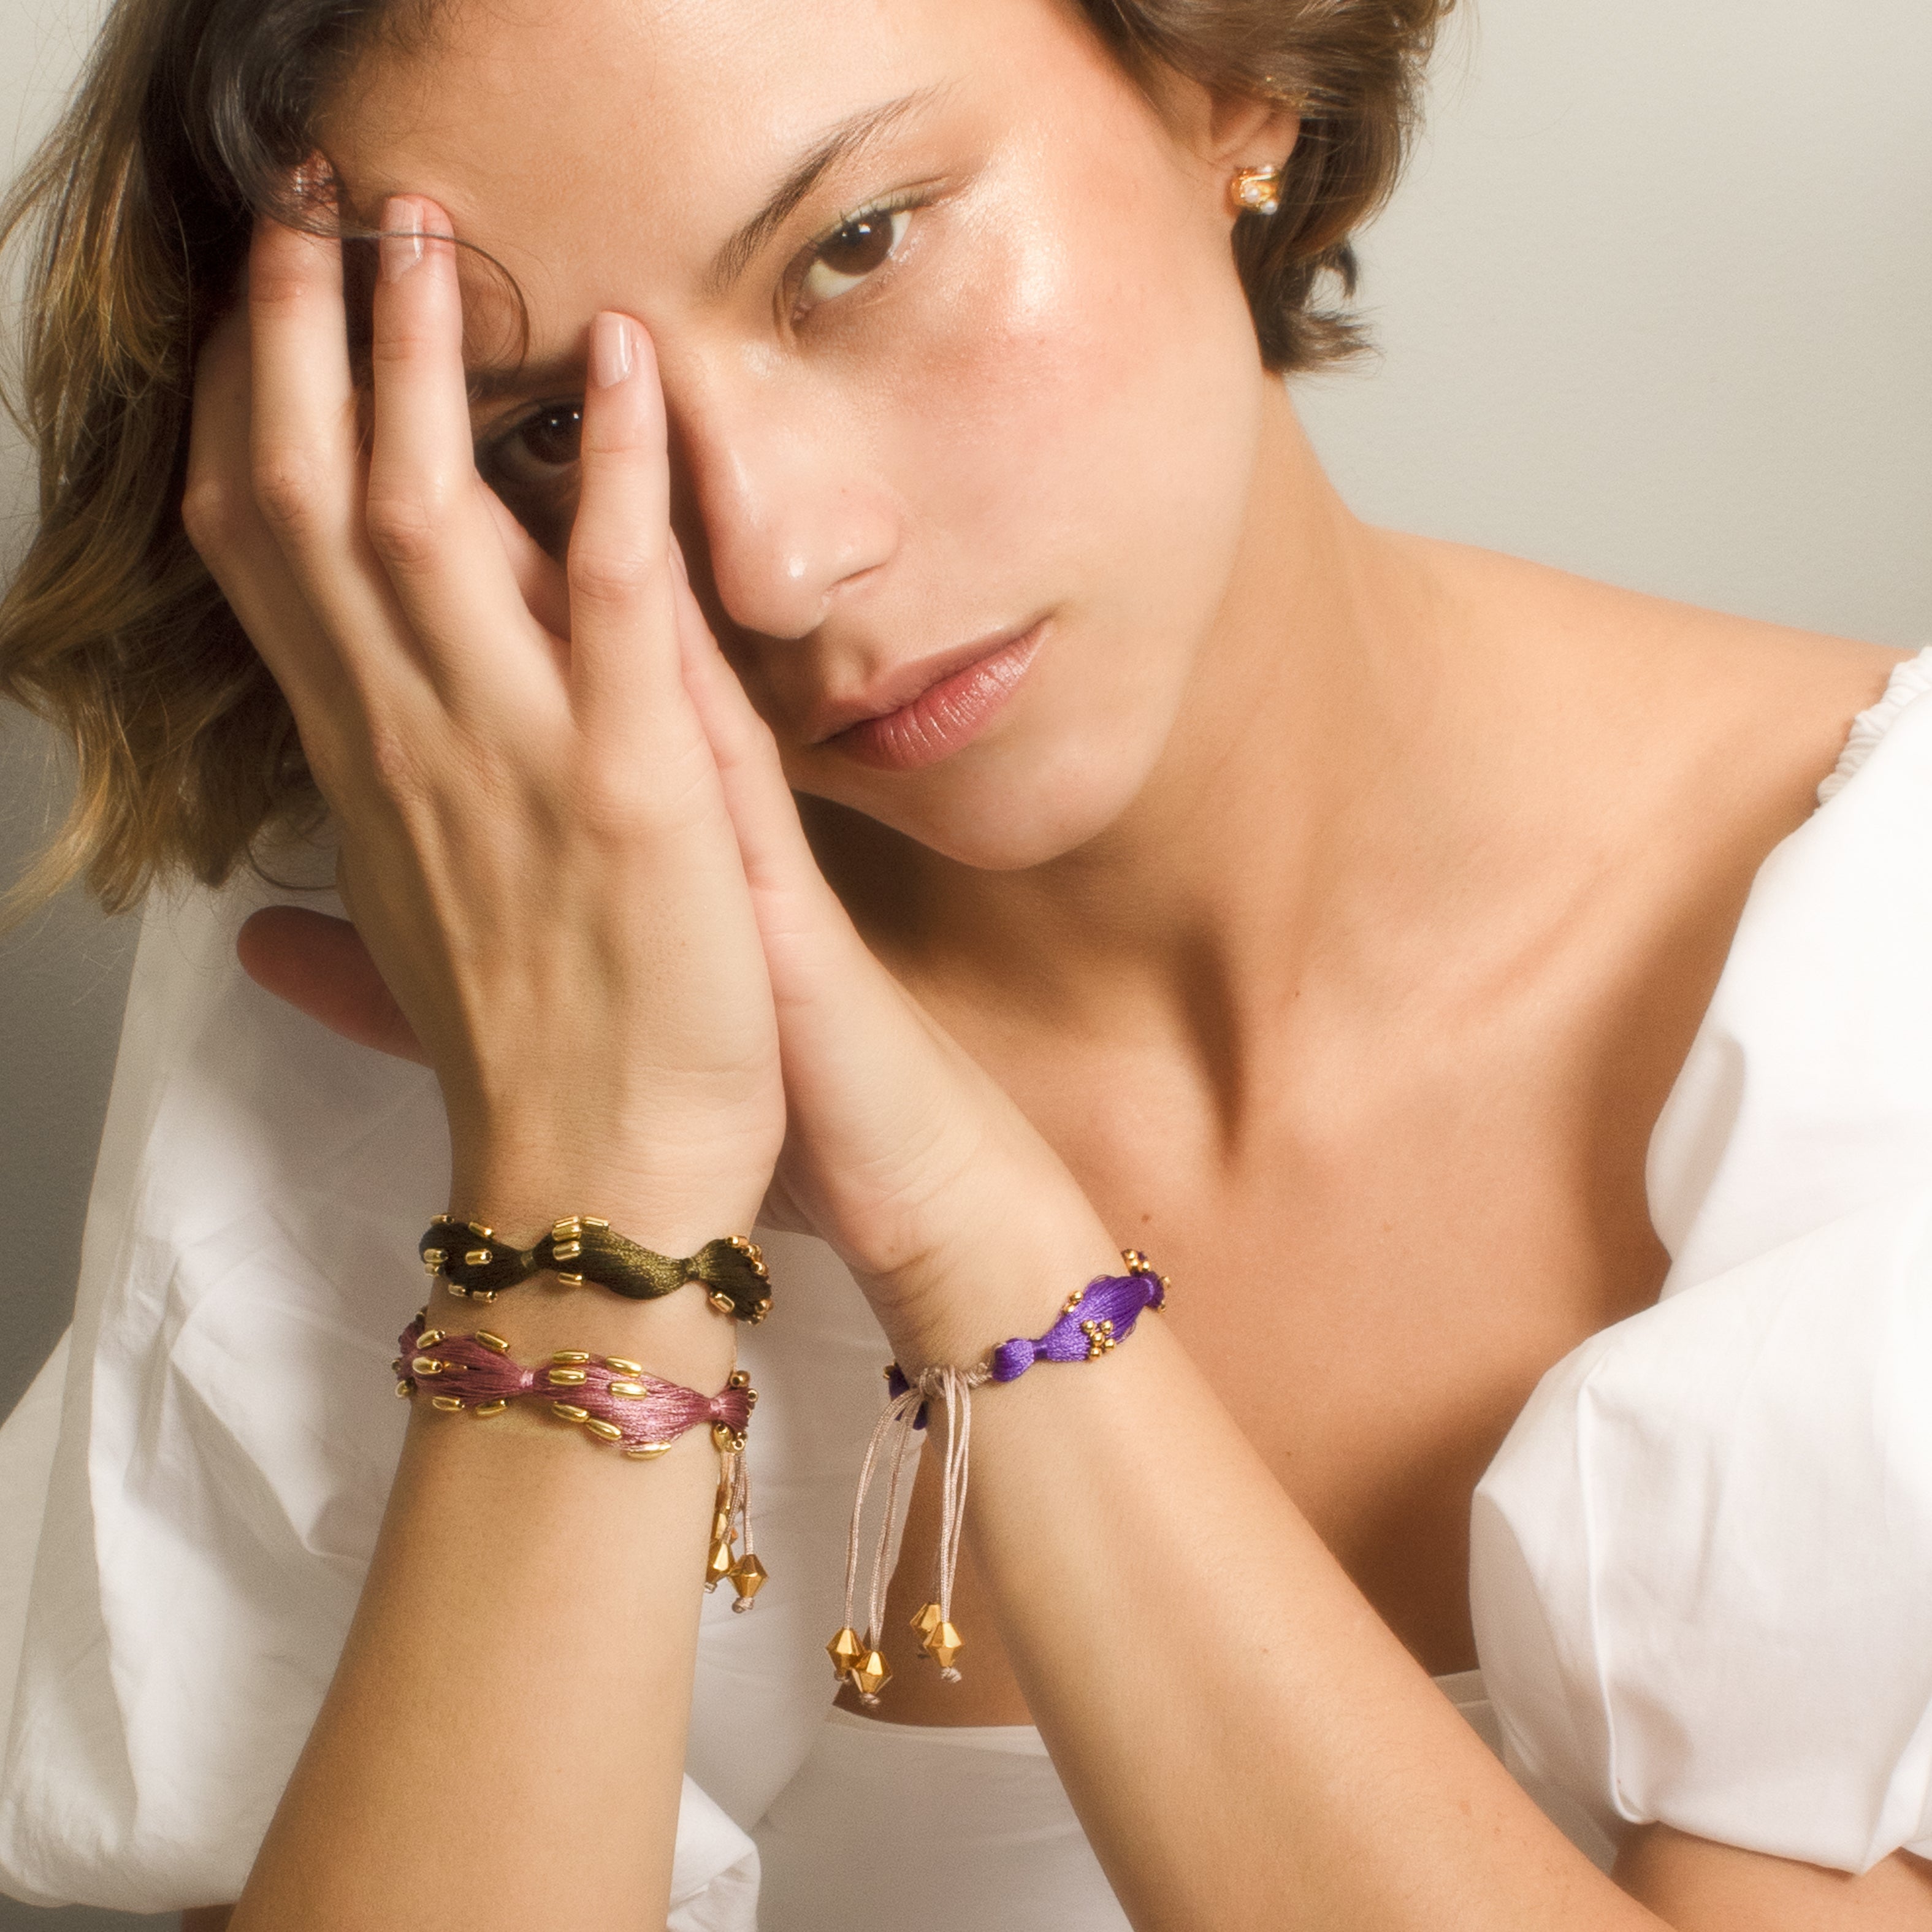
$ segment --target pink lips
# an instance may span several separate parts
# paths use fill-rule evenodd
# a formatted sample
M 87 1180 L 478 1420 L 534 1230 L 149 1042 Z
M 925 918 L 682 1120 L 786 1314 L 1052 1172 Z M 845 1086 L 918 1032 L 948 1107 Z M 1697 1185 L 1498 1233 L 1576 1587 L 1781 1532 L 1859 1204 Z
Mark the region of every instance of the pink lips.
M 832 735 L 824 742 L 862 763 L 883 770 L 909 771 L 930 766 L 962 748 L 985 730 L 1025 676 L 1043 638 L 1044 620 L 1020 637 L 932 683 L 909 702 L 884 715 L 860 721 Z

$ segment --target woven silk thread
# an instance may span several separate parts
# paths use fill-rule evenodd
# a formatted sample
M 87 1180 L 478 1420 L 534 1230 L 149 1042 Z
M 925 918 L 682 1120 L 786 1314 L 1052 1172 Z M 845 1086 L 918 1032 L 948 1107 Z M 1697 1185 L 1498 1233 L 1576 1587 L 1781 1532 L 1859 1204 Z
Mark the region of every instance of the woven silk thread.
M 402 1352 L 394 1366 L 400 1378 L 460 1400 L 467 1408 L 495 1400 L 515 1401 L 537 1398 L 569 1404 L 620 1430 L 616 1440 L 626 1448 L 666 1447 L 694 1426 L 722 1424 L 737 1438 L 744 1436 L 757 1396 L 748 1387 L 729 1385 L 713 1397 L 627 1366 L 618 1368 L 595 1356 L 528 1368 L 472 1336 L 430 1330 L 419 1315 L 398 1338 Z M 612 1393 L 613 1383 L 642 1388 L 639 1395 Z

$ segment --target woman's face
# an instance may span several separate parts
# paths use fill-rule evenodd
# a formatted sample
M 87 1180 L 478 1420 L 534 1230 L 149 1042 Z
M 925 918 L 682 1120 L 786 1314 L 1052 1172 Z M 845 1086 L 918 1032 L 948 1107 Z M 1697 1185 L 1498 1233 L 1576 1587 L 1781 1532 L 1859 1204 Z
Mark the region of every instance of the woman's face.
M 1235 568 L 1268 386 L 1228 249 L 1228 165 L 1214 158 L 1204 102 L 1158 116 L 1063 0 L 457 0 L 422 51 L 370 58 L 326 128 L 329 148 L 357 207 L 396 190 L 425 194 L 516 278 L 529 307 L 529 354 L 521 364 L 479 362 L 476 430 L 484 472 L 532 528 L 562 531 L 570 514 L 572 417 L 590 319 L 605 308 L 638 316 L 654 334 L 670 411 L 679 532 L 726 650 L 778 738 L 794 787 L 846 804 L 968 864 L 998 868 L 1034 865 L 1084 843 L 1125 808 L 1161 754 Z M 470 279 L 479 345 L 509 337 L 481 310 L 504 296 L 482 273 Z

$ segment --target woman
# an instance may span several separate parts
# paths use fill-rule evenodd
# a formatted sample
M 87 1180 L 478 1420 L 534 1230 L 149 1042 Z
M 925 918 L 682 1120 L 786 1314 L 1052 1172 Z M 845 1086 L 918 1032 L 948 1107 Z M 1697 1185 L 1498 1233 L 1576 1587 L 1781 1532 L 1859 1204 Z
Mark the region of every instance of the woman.
M 766 1224 L 829 1244 L 945 1446 L 970 1413 L 967 1548 L 956 1587 L 956 1451 L 922 1459 L 884 1617 L 838 1662 L 844 1721 L 812 1726 L 788 1757 L 752 1701 L 721 1720 L 697 1659 L 721 1452 L 702 1429 L 648 1459 L 594 1452 L 514 1402 L 493 1427 L 437 1412 L 405 1346 L 412 1418 L 352 1628 L 228 1923 L 1608 1927 L 1932 1924 L 1922 1746 L 1925 1487 L 1896 1371 L 1923 1360 L 1910 1288 L 1923 892 L 1904 873 L 1928 708 L 1896 653 L 1685 610 L 1363 526 L 1310 455 L 1277 373 L 1346 346 L 1317 305 L 1384 190 L 1438 9 L 1414 4 L 124 11 L 44 191 L 67 194 L 43 262 L 46 513 L 5 637 L 15 688 L 62 705 L 104 762 L 69 852 L 111 896 L 184 860 L 215 879 L 320 790 L 353 928 L 279 908 L 242 934 L 249 971 L 338 1032 L 434 1067 L 449 1130 L 452 1215 L 502 1232 L 431 1238 L 428 1314 L 523 1363 L 622 1364 L 723 1402 L 736 1333 L 692 1286 L 630 1301 L 542 1250 L 555 1292 L 506 1286 L 487 1328 L 443 1287 L 590 1212 L 664 1257 Z M 30 1623 L 8 1769 L 10 1869 L 52 1870 L 92 1829 L 37 1784 L 68 1696 L 55 1635 Z M 1777 1027 L 1745 1025 L 1817 872 L 1892 880 L 1899 925 L 1878 956 L 1828 948 Z M 772 1242 L 776 1309 L 754 1375 L 795 1432 L 850 1403 L 806 1345 L 839 1320 L 806 1244 Z M 1038 1764 L 1014 1734 L 1036 1724 L 1091 1853 L 964 1857 L 982 1810 Z M 949 1370 L 1054 1321 L 1084 1283 L 1124 1312 L 1090 1360 L 983 1387 L 969 1405 Z M 1550 1812 L 1616 1828 L 1606 1876 L 1512 1778 L 1430 1678 L 1478 1663 L 1472 1584 L 1504 1730 Z M 758 1861 L 693 1886 L 685 1712 Z M 1776 1052 L 1850 1013 L 1874 1042 L 1778 1112 Z M 1664 1284 L 1643 1152 L 1667 1098 L 1653 1191 L 1705 1280 Z M 265 1330 L 201 1384 L 297 1391 Z M 183 1646 L 118 1671 L 130 1738 L 157 1678 L 194 1670 Z M 761 1468 L 758 1526 L 773 1540 L 818 1499 Z M 362 1205 L 298 1155 L 284 1184 L 338 1219 Z M 782 1564 L 746 1628 L 801 1642 Z M 911 1635 L 934 1570 L 963 1648 Z M 1162 1314 L 1117 1251 L 1144 1249 L 1174 1284 Z M 1849 1206 L 1826 1184 L 1864 1138 L 1868 1176 Z M 183 1534 L 214 1549 L 244 1480 Z

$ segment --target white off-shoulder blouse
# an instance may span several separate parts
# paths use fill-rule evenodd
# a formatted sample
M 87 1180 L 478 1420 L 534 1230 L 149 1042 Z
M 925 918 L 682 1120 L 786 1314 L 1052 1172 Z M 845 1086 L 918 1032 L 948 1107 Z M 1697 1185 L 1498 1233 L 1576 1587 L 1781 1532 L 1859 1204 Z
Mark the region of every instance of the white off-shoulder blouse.
M 1558 1823 L 1601 1862 L 1630 1825 L 1654 1820 L 1732 1844 L 1857 1872 L 1900 1847 L 1932 1854 L 1932 652 L 1903 666 L 1856 730 L 1816 813 L 1762 867 L 1714 998 L 1652 1142 L 1652 1212 L 1674 1261 L 1660 1303 L 1588 1342 L 1546 1375 L 1483 1480 L 1473 1508 L 1472 1588 L 1483 1672 L 1442 1684 Z M 390 1390 L 393 1338 L 421 1296 L 408 1257 L 427 1214 L 446 1199 L 447 1139 L 431 1076 L 332 1038 L 249 983 L 234 963 L 234 931 L 269 890 L 250 886 L 153 909 L 144 926 L 90 1209 L 73 1329 L 0 1433 L 0 1889 L 22 1900 L 158 1911 L 235 1898 L 330 1678 L 368 1562 L 406 1418 Z M 836 1713 L 821 1644 L 838 1618 L 844 1509 L 879 1398 L 884 1342 L 852 1280 L 822 1244 L 779 1234 L 767 1242 L 780 1300 L 742 1351 L 763 1396 L 751 1448 L 760 1550 L 773 1579 L 749 1617 L 706 1600 L 676 1865 L 672 1932 L 856 1932 L 902 1922 L 910 1881 L 928 1932 L 1109 1932 L 1125 1924 L 1035 1732 L 1019 1728 L 939 1732 L 867 1724 Z

